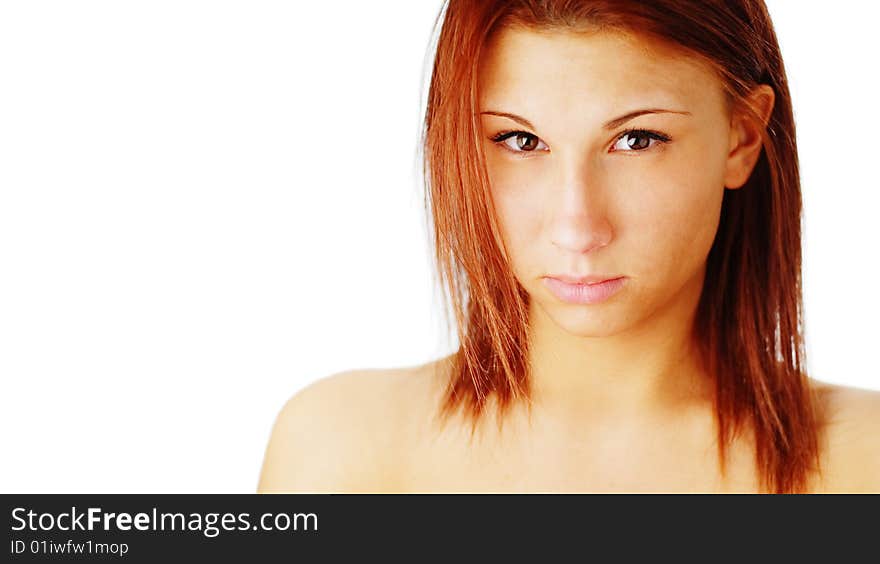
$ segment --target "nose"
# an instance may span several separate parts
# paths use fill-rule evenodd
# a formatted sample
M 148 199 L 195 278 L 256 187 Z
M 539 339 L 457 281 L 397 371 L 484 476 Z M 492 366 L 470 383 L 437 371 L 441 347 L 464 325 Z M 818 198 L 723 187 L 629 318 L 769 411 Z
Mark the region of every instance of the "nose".
M 570 253 L 585 254 L 596 250 L 609 244 L 613 237 L 613 230 L 609 219 L 605 194 L 598 174 L 588 175 L 585 166 L 580 166 L 573 172 L 566 174 L 557 186 L 551 221 L 551 242 L 557 247 Z

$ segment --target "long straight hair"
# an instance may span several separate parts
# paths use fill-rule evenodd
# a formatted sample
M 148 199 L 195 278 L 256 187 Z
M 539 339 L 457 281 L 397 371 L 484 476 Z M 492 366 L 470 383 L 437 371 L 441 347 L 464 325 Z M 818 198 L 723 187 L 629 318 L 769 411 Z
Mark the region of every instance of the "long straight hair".
M 723 85 L 728 107 L 745 111 L 756 121 L 761 117 L 747 104 L 747 94 L 758 84 L 769 84 L 775 92 L 775 105 L 763 136 L 763 149 L 749 180 L 739 190 L 725 190 L 718 230 L 707 259 L 705 280 L 693 328 L 701 358 L 715 382 L 714 409 L 718 435 L 718 457 L 723 476 L 728 445 L 747 423 L 754 434 L 756 468 L 762 489 L 779 493 L 805 491 L 812 470 L 820 471 L 818 412 L 805 370 L 801 273 L 801 197 L 795 127 L 787 79 L 773 25 L 763 0 L 447 0 L 437 19 L 443 22 L 435 50 L 423 132 L 425 196 L 435 262 L 447 311 L 451 302 L 459 339 L 440 412 L 443 419 L 462 407 L 474 426 L 494 393 L 501 413 L 514 402 L 531 396 L 528 356 L 528 295 L 512 274 L 491 198 L 477 115 L 477 73 L 480 57 L 491 35 L 506 27 L 559 31 L 615 30 L 647 34 L 710 64 Z

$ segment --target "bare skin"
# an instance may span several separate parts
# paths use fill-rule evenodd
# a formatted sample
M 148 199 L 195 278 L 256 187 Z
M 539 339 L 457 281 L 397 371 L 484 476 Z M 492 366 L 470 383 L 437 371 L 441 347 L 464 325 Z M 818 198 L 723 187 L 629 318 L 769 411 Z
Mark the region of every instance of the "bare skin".
M 492 414 L 471 442 L 466 421 L 456 418 L 443 427 L 434 419 L 448 374 L 448 358 L 417 367 L 347 373 L 318 381 L 295 396 L 280 413 L 270 442 L 257 491 L 578 491 L 749 492 L 758 490 L 752 442 L 746 433 L 733 445 L 728 473 L 722 477 L 717 461 L 710 378 L 699 368 L 690 332 L 704 279 L 706 259 L 717 229 L 724 190 L 742 189 L 761 153 L 761 137 L 776 99 L 770 86 L 760 85 L 749 98 L 760 119 L 727 109 L 719 80 L 705 64 L 687 58 L 666 45 L 633 36 L 603 33 L 588 35 L 505 30 L 490 45 L 480 65 L 480 117 L 492 196 L 514 274 L 530 295 L 531 365 L 533 372 L 532 418 L 521 405 L 507 415 L 500 430 Z M 810 382 L 822 396 L 824 476 L 815 476 L 812 491 L 880 491 L 880 393 Z M 605 302 L 587 305 L 566 303 L 549 291 L 544 277 L 557 274 L 626 276 L 624 288 Z M 644 109 L 667 111 L 649 113 L 606 127 L 608 121 Z M 665 142 L 625 129 L 631 128 L 662 132 Z M 512 131 L 520 133 L 499 141 L 498 135 Z
M 499 431 L 494 418 L 479 426 L 472 442 L 466 422 L 458 416 L 443 426 L 434 418 L 449 367 L 448 357 L 425 365 L 388 370 L 351 371 L 320 379 L 292 397 L 280 412 L 272 432 L 257 489 L 261 493 L 285 492 L 352 493 L 479 492 L 640 492 L 759 493 L 751 442 L 740 438 L 732 449 L 727 474 L 723 479 L 717 463 L 711 418 L 708 413 L 668 418 L 657 422 L 628 420 L 599 427 L 576 428 L 534 413 L 530 425 L 522 410 L 508 417 Z M 812 476 L 809 493 L 880 493 L 880 392 L 810 380 L 821 399 L 822 474 Z

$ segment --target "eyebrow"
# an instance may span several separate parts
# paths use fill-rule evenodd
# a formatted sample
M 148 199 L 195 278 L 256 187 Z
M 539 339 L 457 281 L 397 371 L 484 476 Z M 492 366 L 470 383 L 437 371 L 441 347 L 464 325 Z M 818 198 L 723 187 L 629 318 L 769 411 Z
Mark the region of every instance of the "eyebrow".
M 670 113 L 685 115 L 691 115 L 691 112 L 683 111 L 679 111 L 651 108 L 653 109 L 642 109 L 633 111 L 611 120 L 604 124 L 604 128 L 609 129 L 615 128 L 639 116 L 647 114 Z M 521 124 L 531 129 L 537 129 L 532 125 L 530 121 L 518 115 L 512 113 L 493 111 L 485 111 L 480 114 L 494 115 L 508 118 Z

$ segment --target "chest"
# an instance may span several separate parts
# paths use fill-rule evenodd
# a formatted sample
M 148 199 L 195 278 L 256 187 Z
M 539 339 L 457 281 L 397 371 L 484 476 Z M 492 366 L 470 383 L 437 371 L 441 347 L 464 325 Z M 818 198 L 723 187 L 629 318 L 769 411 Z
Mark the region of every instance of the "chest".
M 626 428 L 604 433 L 567 433 L 563 435 L 520 432 L 507 435 L 477 435 L 471 439 L 464 433 L 450 432 L 421 437 L 405 461 L 398 490 L 416 492 L 678 492 L 682 493 L 753 492 L 758 490 L 753 455 L 745 442 L 735 442 L 729 451 L 726 472 L 722 475 L 715 443 L 709 433 L 689 434 L 652 433 Z

